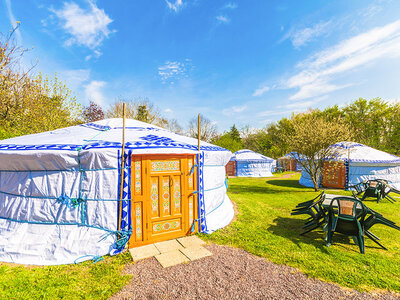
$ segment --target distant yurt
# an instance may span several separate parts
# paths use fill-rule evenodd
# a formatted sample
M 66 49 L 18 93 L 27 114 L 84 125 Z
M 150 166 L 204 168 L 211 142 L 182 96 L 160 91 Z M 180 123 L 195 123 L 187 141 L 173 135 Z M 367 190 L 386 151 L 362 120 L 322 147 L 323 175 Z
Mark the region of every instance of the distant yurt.
M 337 148 L 339 155 L 333 160 L 325 162 L 322 177 L 319 184 L 324 187 L 343 188 L 347 188 L 365 180 L 378 179 L 383 179 L 388 181 L 393 187 L 400 188 L 400 157 L 372 148 L 362 144 L 351 142 L 341 142 L 330 146 Z M 313 183 L 309 174 L 303 170 L 301 175 L 300 182 L 303 186 L 313 187 Z
M 128 244 L 130 248 L 183 236 L 196 232 L 210 233 L 229 224 L 234 214 L 232 203 L 226 194 L 225 166 L 233 154 L 228 150 L 203 142 L 198 152 L 196 139 L 182 136 L 156 126 L 134 120 L 126 120 L 124 152 L 122 156 L 122 140 L 123 124 L 122 119 L 108 119 L 100 121 L 37 134 L 18 137 L 0 141 L 0 261 L 26 264 L 45 265 L 66 264 L 85 260 L 108 254 L 118 254 Z
M 296 162 L 294 158 L 289 153 L 284 156 L 277 159 L 277 167 L 281 169 L 283 171 L 301 171 L 302 168 L 300 164 Z
M 245 149 L 235 152 L 231 160 L 230 165 L 233 161 L 236 165 L 235 176 L 244 177 L 267 177 L 272 176 L 272 172 L 274 171 L 276 164 L 275 160 L 250 150 Z

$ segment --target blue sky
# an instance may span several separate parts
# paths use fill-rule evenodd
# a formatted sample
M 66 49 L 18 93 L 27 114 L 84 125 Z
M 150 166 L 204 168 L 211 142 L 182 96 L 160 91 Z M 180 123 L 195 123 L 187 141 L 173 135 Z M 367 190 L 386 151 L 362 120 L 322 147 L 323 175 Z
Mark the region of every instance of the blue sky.
M 348 103 L 360 97 L 367 98 L 379 97 L 392 102 L 400 98 L 400 1 L 289 1 L 245 0 L 237 1 L 205 0 L 99 1 L 0 0 L 0 32 L 7 33 L 12 23 L 22 22 L 16 37 L 18 42 L 26 48 L 34 47 L 22 61 L 26 67 L 37 58 L 39 62 L 35 69 L 49 75 L 56 73 L 67 83 L 82 104 L 86 105 L 90 99 L 105 107 L 118 99 L 130 99 L 145 97 L 158 106 L 166 117 L 176 119 L 183 126 L 199 112 L 215 122 L 220 131 L 226 130 L 235 123 L 239 127 L 246 126 L 260 128 L 294 112 L 313 107 L 323 108 L 330 105 Z

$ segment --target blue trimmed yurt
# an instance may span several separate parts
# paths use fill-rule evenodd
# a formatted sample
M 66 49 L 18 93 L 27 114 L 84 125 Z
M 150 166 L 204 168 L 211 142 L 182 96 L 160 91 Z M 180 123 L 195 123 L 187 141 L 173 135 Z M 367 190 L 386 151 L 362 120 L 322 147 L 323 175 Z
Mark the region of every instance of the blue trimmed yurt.
M 236 162 L 236 176 L 241 177 L 268 177 L 272 176 L 272 173 L 275 169 L 276 165 L 276 161 L 273 159 L 252 151 L 245 149 L 244 150 L 240 150 L 234 153 L 234 156 L 230 159 Z
M 325 162 L 322 177 L 320 180 L 320 185 L 327 187 L 347 188 L 357 184 L 365 180 L 380 179 L 386 180 L 395 188 L 400 189 L 400 157 L 375 149 L 359 143 L 349 142 L 340 142 L 330 146 L 338 149 L 338 156 L 333 160 Z M 305 186 L 314 187 L 310 175 L 303 169 L 299 183 Z M 335 164 L 334 168 L 331 164 Z
M 123 119 L 108 119 L 101 121 L 40 133 L 0 141 L 0 261 L 25 264 L 52 265 L 73 263 L 121 252 L 127 244 L 130 248 L 182 236 L 196 232 L 210 233 L 229 224 L 234 215 L 233 206 L 226 193 L 225 166 L 232 156 L 231 151 L 203 142 L 198 152 L 197 140 L 177 134 L 156 126 L 134 120 L 126 120 L 124 153 L 122 153 Z

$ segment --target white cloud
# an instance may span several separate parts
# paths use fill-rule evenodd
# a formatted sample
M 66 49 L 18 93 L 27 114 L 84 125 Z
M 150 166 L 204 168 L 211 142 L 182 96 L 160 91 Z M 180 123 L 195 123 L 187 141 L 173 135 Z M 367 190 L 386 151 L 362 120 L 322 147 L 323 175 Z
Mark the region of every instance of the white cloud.
M 57 16 L 61 23 L 62 28 L 71 36 L 65 43 L 65 45 L 70 46 L 74 44 L 81 46 L 85 46 L 93 50 L 100 46 L 104 39 L 109 37 L 110 34 L 114 32 L 108 28 L 109 24 L 113 21 L 105 12 L 104 10 L 97 7 L 93 0 L 88 0 L 89 7 L 86 9 L 81 8 L 79 5 L 73 2 L 64 2 L 64 7 L 58 10 L 52 9 L 50 10 Z
M 311 27 L 304 28 L 299 30 L 292 30 L 284 36 L 282 40 L 290 39 L 292 43 L 295 48 L 299 48 L 305 45 L 317 37 L 326 34 L 329 30 L 331 24 L 331 20 L 326 22 L 320 22 Z
M 226 24 L 230 22 L 230 19 L 226 16 L 222 15 L 218 15 L 216 18 L 219 23 L 223 23 Z
M 313 100 L 302 101 L 288 104 L 284 106 L 285 108 L 289 109 L 302 110 L 300 109 L 312 108 L 315 104 L 324 100 L 328 97 L 326 95 L 321 97 L 320 97 L 312 99 Z
M 18 20 L 17 22 L 13 13 L 11 4 L 11 0 L 5 0 L 5 2 L 7 9 L 8 16 L 11 23 L 14 28 L 18 25 Z M 18 28 L 15 32 L 18 44 L 21 45 L 22 43 L 22 37 L 19 29 Z
M 275 111 L 267 110 L 262 112 L 261 112 L 256 115 L 259 117 L 267 117 L 271 116 L 282 115 L 288 112 L 284 111 Z
M 333 83 L 339 77 L 360 67 L 364 67 L 376 62 L 379 59 L 386 58 L 394 58 L 400 56 L 400 20 L 384 26 L 374 28 L 366 32 L 345 40 L 330 48 L 319 52 L 298 64 L 299 72 L 285 81 L 284 88 L 289 89 L 295 88 L 299 89 L 295 94 L 290 97 L 291 100 L 300 100 L 327 94 L 333 91 L 353 85 L 354 83 L 339 84 Z
M 223 6 L 223 9 L 236 9 L 238 6 L 238 4 L 233 2 L 230 2 Z
M 173 10 L 174 12 L 178 12 L 183 6 L 184 5 L 183 0 L 175 0 L 175 2 L 170 1 L 166 0 L 167 5 L 169 9 Z
M 106 82 L 102 81 L 100 81 L 92 80 L 90 83 L 85 86 L 85 96 L 86 100 L 91 100 L 95 102 L 100 105 L 104 106 L 105 102 L 105 98 L 102 92 L 102 88 L 106 85 Z
M 88 69 L 76 69 L 74 70 L 65 70 L 60 72 L 59 74 L 62 79 L 63 80 L 67 82 L 70 89 L 74 90 L 78 90 L 85 82 L 89 81 L 90 77 L 90 70 Z
M 259 96 L 260 96 L 269 91 L 270 89 L 270 87 L 266 86 L 256 89 L 252 95 L 256 97 Z
M 174 84 L 174 80 L 180 79 L 189 76 L 187 75 L 188 67 L 192 67 L 190 65 L 190 60 L 186 59 L 186 64 L 182 62 L 174 61 L 168 61 L 163 65 L 158 67 L 158 75 L 160 76 L 162 83 L 166 83 L 168 80 L 170 84 Z
M 168 114 L 172 114 L 173 112 L 173 110 L 169 108 L 167 108 L 163 111 Z
M 228 116 L 232 116 L 232 115 L 240 113 L 248 109 L 247 105 L 243 105 L 241 106 L 235 106 L 228 108 L 225 109 L 221 112 L 225 115 Z

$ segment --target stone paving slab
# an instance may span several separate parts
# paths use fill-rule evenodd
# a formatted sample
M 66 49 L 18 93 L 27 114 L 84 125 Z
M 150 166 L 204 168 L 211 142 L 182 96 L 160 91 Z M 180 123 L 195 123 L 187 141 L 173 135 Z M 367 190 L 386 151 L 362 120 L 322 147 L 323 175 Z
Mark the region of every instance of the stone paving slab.
M 206 244 L 205 242 L 198 237 L 194 235 L 190 236 L 188 236 L 179 238 L 177 239 L 180 244 L 184 247 L 186 248 L 193 247 L 198 247 L 203 245 Z
M 155 257 L 161 265 L 165 268 L 183 263 L 186 263 L 191 261 L 179 250 L 174 250 L 168 252 L 162 253 L 155 256 Z
M 147 258 L 160 254 L 160 251 L 156 248 L 154 244 L 149 244 L 151 245 L 147 245 L 129 249 L 130 254 L 131 254 L 133 260 L 135 261 Z
M 177 250 L 183 249 L 183 246 L 175 239 L 167 241 L 159 242 L 158 242 L 154 244 L 160 253 L 164 253 L 172 251 Z
M 179 250 L 187 257 L 192 261 L 206 257 L 211 256 L 212 256 L 212 253 L 203 247 L 199 246 L 195 247 L 190 247 Z

